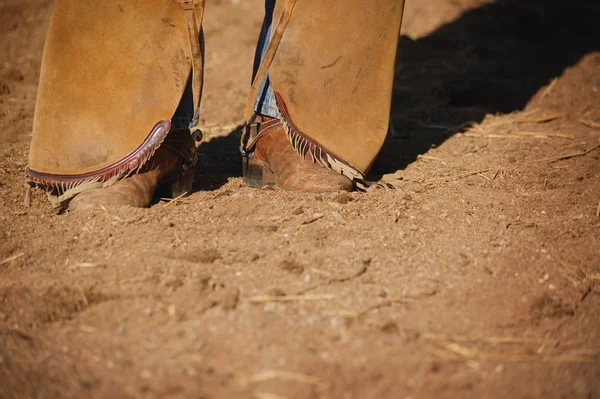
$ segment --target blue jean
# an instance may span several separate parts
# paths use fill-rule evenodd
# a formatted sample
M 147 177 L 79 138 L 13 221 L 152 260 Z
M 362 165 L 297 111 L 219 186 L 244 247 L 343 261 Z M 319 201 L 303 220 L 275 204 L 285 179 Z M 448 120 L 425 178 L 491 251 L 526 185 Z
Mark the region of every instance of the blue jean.
M 193 98 L 191 86 L 191 77 L 190 77 L 179 105 L 172 119 L 172 127 L 177 129 L 194 127 L 199 122 L 193 120 L 194 109 L 193 108 Z M 269 44 L 275 0 L 265 0 L 265 15 L 259 37 L 255 53 L 252 81 L 253 81 L 263 56 Z M 268 73 L 262 84 L 255 102 L 254 109 L 257 113 L 275 118 L 279 117 L 272 88 L 271 89 Z
M 265 0 L 265 14 L 255 54 L 252 80 L 253 80 L 270 41 L 274 6 L 275 4 L 275 0 Z M 261 85 L 254 107 L 254 111 L 263 115 L 278 118 L 279 114 L 277 109 L 274 95 L 269 80 L 268 73 Z

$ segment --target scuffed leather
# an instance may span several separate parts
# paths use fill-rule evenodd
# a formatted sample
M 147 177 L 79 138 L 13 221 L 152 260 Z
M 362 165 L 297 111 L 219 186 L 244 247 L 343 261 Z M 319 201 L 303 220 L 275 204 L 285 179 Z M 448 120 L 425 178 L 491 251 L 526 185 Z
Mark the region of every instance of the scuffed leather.
M 88 209 L 103 206 L 127 206 L 143 208 L 150 205 L 157 186 L 161 180 L 176 170 L 179 160 L 179 156 L 167 149 L 160 148 L 150 160 L 142 172 L 126 178 L 109 187 L 89 190 L 83 192 L 74 197 L 69 204 L 69 211 Z
M 72 175 L 91 173 L 114 164 L 136 149 L 144 140 L 158 121 L 171 119 L 183 93 L 191 69 L 192 61 L 184 12 L 179 1 L 113 0 L 92 1 L 56 0 L 45 45 L 33 129 L 29 166 L 32 170 L 53 175 Z
M 273 88 L 284 100 L 293 123 L 302 133 L 339 158 L 364 174 L 368 171 L 381 148 L 387 134 L 389 119 L 396 52 L 404 4 L 404 0 L 349 0 L 345 1 L 299 0 L 295 6 L 269 70 L 270 81 Z M 276 4 L 274 20 L 278 20 L 285 5 L 285 0 L 279 0 Z
M 256 143 L 253 156 L 253 161 L 262 161 L 277 178 L 277 186 L 286 190 L 297 191 L 323 192 L 346 191 L 351 191 L 354 185 L 348 178 L 314 163 L 311 159 L 304 159 L 297 154 L 292 147 L 283 129 L 283 125 L 279 123 L 263 133 Z

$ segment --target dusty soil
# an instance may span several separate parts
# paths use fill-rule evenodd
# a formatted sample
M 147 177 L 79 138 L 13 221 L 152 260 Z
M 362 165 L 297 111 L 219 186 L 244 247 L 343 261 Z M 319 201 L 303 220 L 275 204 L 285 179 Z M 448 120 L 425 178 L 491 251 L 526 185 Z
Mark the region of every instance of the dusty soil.
M 209 139 L 202 146 L 202 167 L 197 177 L 197 192 L 173 204 L 158 200 L 150 209 L 105 209 L 76 214 L 55 215 L 42 192 L 34 190 L 30 207 L 24 205 L 23 171 L 26 166 L 35 95 L 45 31 L 53 2 L 46 0 L 0 0 L 0 391 L 1 398 L 137 397 L 254 398 L 599 398 L 600 392 L 600 222 L 597 211 L 600 199 L 600 39 L 598 2 L 489 1 L 461 0 L 408 1 L 394 93 L 393 116 L 395 128 L 370 176 L 392 182 L 395 188 L 348 194 L 318 195 L 246 188 L 241 179 L 237 143 L 254 48 L 262 15 L 262 1 L 210 1 L 206 19 L 207 53 L 207 91 L 202 123 Z

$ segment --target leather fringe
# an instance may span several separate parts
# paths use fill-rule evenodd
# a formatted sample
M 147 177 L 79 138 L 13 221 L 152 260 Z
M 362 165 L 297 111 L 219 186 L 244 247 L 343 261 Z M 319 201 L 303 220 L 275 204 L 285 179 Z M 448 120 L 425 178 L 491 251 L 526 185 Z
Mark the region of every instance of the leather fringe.
M 91 189 L 108 187 L 121 180 L 131 175 L 139 172 L 162 144 L 170 131 L 170 122 L 165 124 L 164 122 L 156 125 L 148 137 L 142 145 L 130 155 L 131 159 L 119 162 L 106 170 L 102 172 L 96 172 L 95 175 L 88 177 L 84 175 L 78 176 L 68 176 L 46 175 L 32 170 L 28 168 L 26 172 L 26 177 L 27 183 L 31 186 L 36 186 L 44 189 L 48 191 L 48 197 L 54 208 L 60 208 L 64 206 L 76 195 L 84 191 Z
M 344 161 L 324 148 L 299 130 L 292 121 L 279 94 L 275 92 L 276 102 L 283 126 L 287 136 L 290 141 L 293 148 L 299 155 L 305 159 L 309 157 L 313 162 L 317 163 L 323 167 L 327 168 L 347 177 L 352 181 L 357 189 L 364 192 L 370 186 L 362 172 Z

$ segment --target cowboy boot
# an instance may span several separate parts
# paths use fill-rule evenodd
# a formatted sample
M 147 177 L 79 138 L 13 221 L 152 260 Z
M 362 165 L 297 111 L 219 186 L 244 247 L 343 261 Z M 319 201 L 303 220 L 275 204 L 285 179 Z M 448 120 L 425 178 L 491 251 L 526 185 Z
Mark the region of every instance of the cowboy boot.
M 35 111 L 28 166 L 25 172 L 26 181 L 31 185 L 45 188 L 54 207 L 63 207 L 76 196 L 70 209 L 81 209 L 95 203 L 148 206 L 158 182 L 177 170 L 177 163 L 167 150 L 158 150 L 151 164 L 147 165 L 149 159 L 173 132 L 173 126 L 189 126 L 198 120 L 203 82 L 203 54 L 200 35 L 204 0 L 182 0 L 162 2 L 129 2 L 124 8 L 112 0 L 83 4 L 75 0 L 55 0 L 46 39 Z M 182 163 L 182 171 L 189 183 L 193 166 Z M 174 191 L 181 191 L 181 180 L 173 185 Z M 103 92 L 110 87 L 110 95 Z M 170 23 L 154 23 L 162 20 Z
M 252 187 L 276 186 L 283 189 L 293 191 L 322 192 L 352 191 L 353 187 L 352 181 L 345 176 L 323 167 L 309 158 L 302 157 L 293 149 L 280 120 L 267 117 L 262 117 L 257 136 L 258 137 L 253 146 L 253 151 L 244 157 L 244 179 L 247 184 Z
M 75 196 L 70 202 L 68 208 L 71 211 L 77 211 L 99 207 L 127 206 L 143 208 L 149 206 L 153 198 L 155 190 L 159 183 L 166 177 L 173 174 L 176 170 L 179 162 L 179 158 L 176 154 L 165 148 L 159 148 L 148 162 L 147 166 L 139 173 L 128 177 L 106 188 L 98 188 L 84 191 Z
M 175 197 L 189 192 L 192 187 L 196 161 L 196 148 L 202 137 L 201 131 L 197 131 L 192 135 L 188 129 L 172 130 L 165 140 L 139 172 L 123 179 L 107 187 L 91 189 L 79 193 L 69 202 L 68 209 L 72 211 L 94 208 L 100 206 L 127 206 L 143 208 L 150 206 L 158 185 L 164 185 L 171 188 L 171 196 Z

